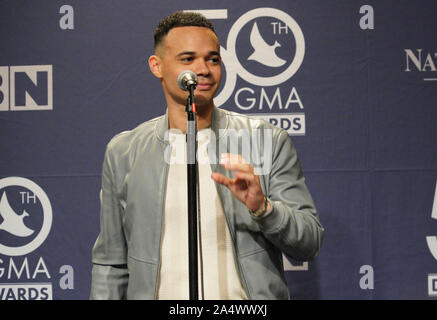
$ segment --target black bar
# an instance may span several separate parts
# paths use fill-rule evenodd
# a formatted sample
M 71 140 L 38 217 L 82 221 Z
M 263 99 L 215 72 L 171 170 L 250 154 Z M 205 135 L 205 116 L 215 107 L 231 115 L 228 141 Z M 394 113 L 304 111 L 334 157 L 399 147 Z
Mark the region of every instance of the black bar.
M 188 228 L 189 270 L 189 292 L 190 300 L 198 300 L 198 254 L 197 221 L 197 179 L 196 138 L 197 128 L 196 113 L 191 109 L 194 102 L 193 88 L 187 100 L 187 112 L 188 116 L 187 131 L 187 175 L 188 197 Z

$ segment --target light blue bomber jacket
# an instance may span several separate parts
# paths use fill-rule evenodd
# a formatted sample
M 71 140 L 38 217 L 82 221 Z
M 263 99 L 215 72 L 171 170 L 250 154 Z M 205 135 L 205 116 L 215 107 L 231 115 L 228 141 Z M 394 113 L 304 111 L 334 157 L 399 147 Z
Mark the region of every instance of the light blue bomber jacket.
M 141 124 L 133 130 L 118 134 L 108 144 L 103 161 L 100 220 L 100 232 L 92 251 L 93 270 L 90 299 L 156 299 L 158 287 L 162 223 L 168 168 L 166 157 L 169 145 L 166 136 L 168 125 L 168 114 Z M 269 130 L 272 135 L 268 172 L 262 172 L 260 180 L 263 191 L 271 202 L 272 210 L 269 214 L 257 218 L 250 215 L 245 205 L 235 198 L 225 186 L 215 184 L 222 203 L 234 247 L 238 272 L 249 299 L 290 299 L 289 292 L 283 269 L 282 252 L 296 260 L 303 261 L 310 260 L 317 255 L 321 246 L 324 231 L 311 196 L 306 186 L 296 152 L 287 132 L 264 121 L 214 107 L 211 127 L 212 133 L 208 151 L 225 150 L 229 153 L 228 133 L 240 130 Z M 233 178 L 231 173 L 218 164 L 217 152 L 210 152 L 211 170 Z

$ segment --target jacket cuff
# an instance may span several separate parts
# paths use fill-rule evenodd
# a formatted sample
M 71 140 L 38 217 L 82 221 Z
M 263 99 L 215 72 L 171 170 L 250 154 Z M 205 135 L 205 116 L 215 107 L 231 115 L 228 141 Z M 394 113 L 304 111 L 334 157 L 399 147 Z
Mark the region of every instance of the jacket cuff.
M 269 233 L 269 232 L 273 232 L 276 230 L 278 230 L 283 221 L 283 215 L 281 214 L 281 210 L 278 210 L 273 201 L 269 200 L 271 208 L 266 213 L 259 217 L 251 216 L 253 220 L 257 222 L 261 230 L 261 231 Z

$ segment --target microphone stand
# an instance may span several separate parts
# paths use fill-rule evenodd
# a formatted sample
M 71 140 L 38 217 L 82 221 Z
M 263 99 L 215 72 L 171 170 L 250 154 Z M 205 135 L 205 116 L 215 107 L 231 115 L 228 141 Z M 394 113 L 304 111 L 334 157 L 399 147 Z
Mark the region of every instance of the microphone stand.
M 198 242 L 197 219 L 197 160 L 196 156 L 197 150 L 197 145 L 196 141 L 197 133 L 197 128 L 196 111 L 194 97 L 195 84 L 194 85 L 189 86 L 189 94 L 187 101 L 186 111 L 188 116 L 186 140 L 187 142 L 187 175 L 188 197 L 188 227 L 189 275 L 189 292 L 190 300 L 198 300 Z

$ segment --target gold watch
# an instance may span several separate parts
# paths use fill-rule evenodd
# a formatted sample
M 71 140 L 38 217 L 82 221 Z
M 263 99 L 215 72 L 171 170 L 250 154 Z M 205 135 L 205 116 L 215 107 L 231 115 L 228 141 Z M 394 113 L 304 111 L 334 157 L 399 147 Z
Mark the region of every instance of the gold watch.
M 258 217 L 266 213 L 268 206 L 268 202 L 269 202 L 268 198 L 264 196 L 264 201 L 263 206 L 261 206 L 258 210 L 254 211 L 253 210 L 249 210 L 250 214 L 255 217 Z

